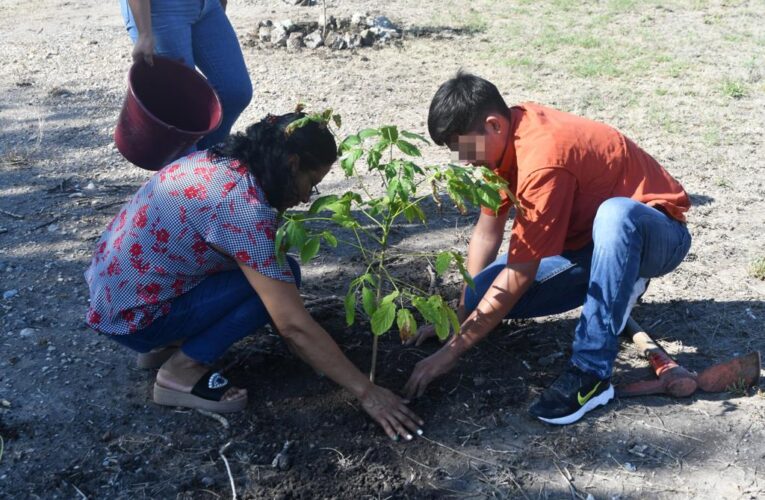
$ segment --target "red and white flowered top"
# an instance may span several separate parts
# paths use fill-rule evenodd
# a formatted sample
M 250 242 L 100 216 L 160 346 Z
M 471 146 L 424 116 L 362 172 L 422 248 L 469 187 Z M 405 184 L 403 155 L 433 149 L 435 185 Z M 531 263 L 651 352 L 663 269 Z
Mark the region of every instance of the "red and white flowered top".
M 258 182 L 245 166 L 234 160 L 208 160 L 207 152 L 194 153 L 167 166 L 152 176 L 117 214 L 99 240 L 85 276 L 90 288 L 90 306 L 85 320 L 93 329 L 106 334 L 129 334 L 146 327 L 156 318 L 167 314 L 172 306 L 172 299 L 186 293 L 209 275 L 238 268 L 232 255 L 267 277 L 294 283 L 294 278 L 287 264 L 279 265 L 276 259 L 274 241 L 277 224 L 277 212 L 268 203 Z M 226 255 L 214 250 L 210 245 L 220 248 Z

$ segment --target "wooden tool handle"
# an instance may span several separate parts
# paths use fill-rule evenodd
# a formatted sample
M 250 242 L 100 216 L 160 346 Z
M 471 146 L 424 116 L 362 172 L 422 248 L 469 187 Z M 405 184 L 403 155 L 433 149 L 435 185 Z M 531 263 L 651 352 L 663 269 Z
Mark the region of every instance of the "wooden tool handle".
M 678 364 L 665 352 L 635 320 L 629 317 L 625 328 L 632 338 L 633 342 L 637 345 L 640 350 L 641 354 L 647 358 L 657 376 L 659 376 L 671 369 L 678 367 Z

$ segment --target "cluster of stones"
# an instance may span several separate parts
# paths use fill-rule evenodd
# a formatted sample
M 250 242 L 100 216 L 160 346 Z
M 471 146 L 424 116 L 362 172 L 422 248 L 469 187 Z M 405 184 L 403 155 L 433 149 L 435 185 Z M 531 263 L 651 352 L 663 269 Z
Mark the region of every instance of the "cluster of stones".
M 323 46 L 333 50 L 340 50 L 364 47 L 370 47 L 377 44 L 384 44 L 402 37 L 402 31 L 385 16 L 371 16 L 365 13 L 356 13 L 351 18 L 335 19 L 332 15 L 325 18 L 321 15 L 318 22 L 294 23 L 289 19 L 278 22 L 274 22 L 270 20 L 261 21 L 257 33 L 257 41 L 263 44 L 268 44 L 272 47 L 284 47 L 292 51 L 299 50 L 303 48 L 314 49 Z

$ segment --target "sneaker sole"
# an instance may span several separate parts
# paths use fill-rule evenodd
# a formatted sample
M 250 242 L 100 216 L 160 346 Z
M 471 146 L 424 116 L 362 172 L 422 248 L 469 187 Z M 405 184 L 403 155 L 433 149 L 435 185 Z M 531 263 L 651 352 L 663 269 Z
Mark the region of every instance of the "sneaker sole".
M 614 396 L 614 390 L 611 384 L 607 389 L 588 401 L 576 412 L 566 416 L 555 418 L 546 418 L 539 416 L 537 418 L 547 423 L 557 425 L 564 425 L 573 423 L 579 420 L 588 412 L 600 406 L 606 405 Z

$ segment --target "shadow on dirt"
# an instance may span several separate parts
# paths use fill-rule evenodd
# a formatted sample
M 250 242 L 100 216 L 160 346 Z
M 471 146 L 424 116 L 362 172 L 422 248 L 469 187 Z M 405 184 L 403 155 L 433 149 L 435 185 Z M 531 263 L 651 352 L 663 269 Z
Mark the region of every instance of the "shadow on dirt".
M 456 27 L 433 25 L 411 26 L 407 27 L 404 31 L 404 36 L 419 38 L 448 39 L 458 37 L 469 37 L 485 33 L 487 27 L 482 24 L 478 24 L 460 27 Z
M 122 99 L 103 89 L 91 89 L 86 92 L 76 93 L 59 88 L 47 90 L 35 87 L 11 89 L 6 97 L 15 105 L 3 109 L 0 115 L 0 184 L 3 188 L 0 198 L 0 224 L 12 234 L 42 229 L 45 222 L 66 216 L 73 206 L 83 201 L 78 196 L 87 197 L 93 193 L 82 193 L 94 166 L 114 162 L 119 155 L 109 147 L 112 143 L 111 130 L 119 112 Z M 15 117 L 27 102 L 37 108 L 37 113 L 26 113 L 27 118 L 21 119 Z
M 692 206 L 702 206 L 707 205 L 714 202 L 716 200 L 709 196 L 701 194 L 689 194 L 690 201 Z

